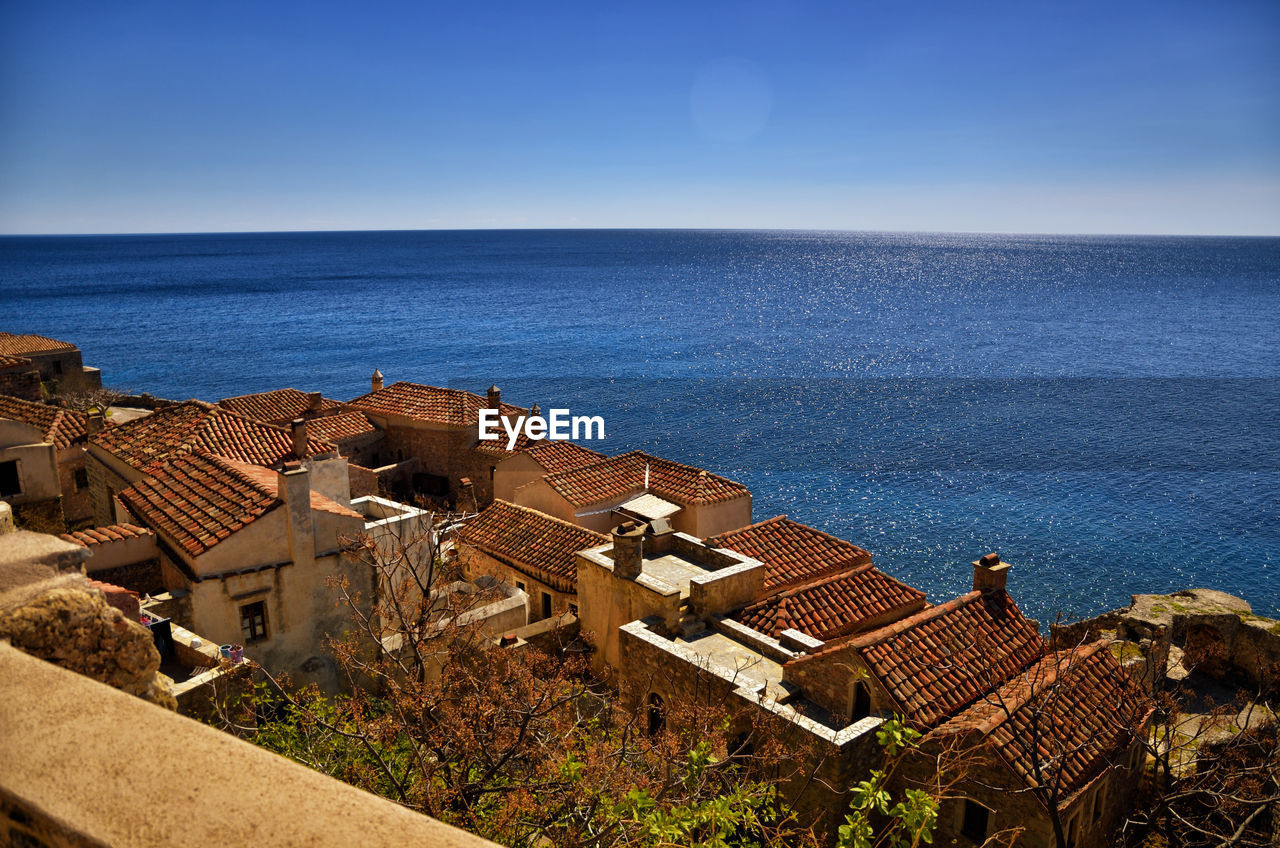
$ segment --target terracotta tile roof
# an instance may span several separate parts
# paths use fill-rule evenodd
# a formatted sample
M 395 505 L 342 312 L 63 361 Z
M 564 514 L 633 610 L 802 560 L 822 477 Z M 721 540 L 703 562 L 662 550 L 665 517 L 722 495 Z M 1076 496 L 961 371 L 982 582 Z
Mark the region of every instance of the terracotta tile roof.
M 188 454 L 176 459 L 119 493 L 118 498 L 140 520 L 174 542 L 189 555 L 197 557 L 282 504 L 277 496 L 274 471 L 202 452 Z M 359 518 L 358 514 L 312 491 L 311 507 Z
M 1008 594 L 1000 590 L 972 592 L 882 628 L 857 636 L 845 645 L 856 650 L 872 673 L 895 701 L 898 709 L 914 727 L 931 728 L 1020 672 L 1043 655 L 1045 648 L 1036 626 L 1026 619 Z
M 60 535 L 63 539 L 86 547 L 138 537 L 155 536 L 152 530 L 132 524 L 124 523 L 91 528 Z
M 363 413 L 351 411 L 333 414 L 309 420 L 307 424 L 309 437 L 315 438 L 336 443 L 366 435 L 373 434 L 378 432 Z
M 25 357 L 16 355 L 0 355 L 0 369 L 23 368 L 29 368 L 34 367 L 31 360 Z
M 44 440 L 53 444 L 60 449 L 69 447 L 74 442 L 84 440 L 88 433 L 87 418 L 84 414 L 63 408 L 21 399 L 5 395 L 0 395 L 0 418 L 21 421 L 37 428 L 43 435 Z
M 272 466 L 294 458 L 291 436 L 287 431 L 200 401 L 189 401 L 159 409 L 147 416 L 115 426 L 95 435 L 91 441 L 135 468 L 148 472 L 174 457 L 201 450 L 227 458 L 264 466 Z M 328 442 L 311 437 L 309 442 L 311 455 L 335 452 L 337 447 Z
M 562 591 L 575 593 L 577 581 L 576 552 L 607 543 L 607 537 L 526 507 L 518 506 L 502 500 L 496 500 L 458 532 L 458 540 L 505 562 L 520 572 Z
M 277 390 L 226 398 L 218 402 L 218 406 L 265 423 L 284 424 L 311 410 L 311 399 L 309 394 L 293 388 Z M 338 409 L 342 405 L 337 401 L 321 398 L 319 410 Z
M 580 507 L 612 500 L 645 490 L 646 466 L 649 472 L 649 493 L 681 505 L 697 505 L 726 501 L 751 495 L 749 490 L 741 484 L 696 468 L 656 457 L 637 451 L 628 453 L 565 471 L 546 475 L 543 479 L 573 506 Z
M 73 344 L 34 334 L 15 334 L 7 332 L 0 332 L 0 354 L 15 355 L 37 354 L 47 352 L 78 349 Z
M 824 576 L 800 587 L 794 588 L 748 606 L 732 617 L 738 622 L 775 638 L 789 627 L 821 640 L 829 640 L 862 630 L 866 623 L 897 611 L 901 613 L 920 609 L 925 603 L 924 593 L 878 571 L 868 563 L 836 574 Z
M 419 420 L 458 426 L 477 427 L 479 410 L 487 407 L 487 398 L 462 390 L 436 387 L 407 382 L 398 382 L 378 391 L 369 393 L 353 400 L 347 405 L 373 414 L 401 416 Z M 500 407 L 503 413 L 518 416 L 527 414 L 527 410 L 504 403 Z
M 499 459 L 505 458 L 520 453 L 526 453 L 549 473 L 556 473 L 580 467 L 607 459 L 605 455 L 567 440 L 552 440 L 548 439 L 534 440 L 528 439 L 522 432 L 519 436 L 514 450 L 507 450 L 505 437 L 497 442 L 484 441 L 477 444 L 474 449 L 479 453 Z
M 1051 653 L 929 734 L 935 738 L 978 732 L 1028 786 L 1037 786 L 1034 751 L 1039 748 L 1038 760 L 1047 786 L 1055 784 L 1064 799 L 1103 771 L 1116 752 L 1126 747 L 1150 714 L 1151 704 L 1139 684 L 1131 678 L 1109 650 L 1107 639 L 1092 644 Z
M 807 581 L 822 575 L 845 571 L 851 566 L 869 564 L 872 556 L 867 551 L 851 543 L 789 519 L 783 515 L 704 540 L 711 546 L 730 549 L 760 560 L 766 565 L 765 589 L 769 591 Z

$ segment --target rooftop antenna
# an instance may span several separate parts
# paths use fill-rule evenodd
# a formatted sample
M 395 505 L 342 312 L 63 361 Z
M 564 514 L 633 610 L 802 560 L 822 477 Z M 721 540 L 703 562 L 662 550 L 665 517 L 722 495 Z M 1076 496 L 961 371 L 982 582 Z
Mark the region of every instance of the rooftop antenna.
M 648 462 L 646 462 L 645 467 L 644 486 L 645 490 L 649 490 L 650 467 Z

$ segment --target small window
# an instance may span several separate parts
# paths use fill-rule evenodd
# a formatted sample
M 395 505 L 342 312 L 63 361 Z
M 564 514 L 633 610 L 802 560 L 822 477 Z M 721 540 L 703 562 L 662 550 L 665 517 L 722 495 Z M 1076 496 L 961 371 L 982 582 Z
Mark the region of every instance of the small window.
M 657 692 L 650 692 L 648 699 L 647 722 L 647 732 L 651 736 L 661 733 L 665 728 L 665 706 L 663 698 Z
M 1104 794 L 1105 784 L 1094 791 L 1092 799 L 1092 820 L 1095 824 L 1101 821 L 1105 798 Z
M 542 619 L 549 618 L 552 614 L 552 597 L 547 593 L 542 591 L 541 596 Z
M 266 616 L 266 608 L 265 601 L 259 601 L 240 607 L 242 632 L 245 645 L 267 639 Z
M 961 831 L 961 835 L 978 842 L 986 841 L 988 834 L 990 811 L 982 805 L 969 799 L 965 798 Z
M 578 607 L 576 603 L 568 603 L 568 609 L 571 615 L 577 617 L 578 613 Z
M 74 472 L 74 485 L 76 491 L 81 491 L 89 487 L 89 477 L 86 469 L 76 469 Z
M 853 699 L 850 717 L 852 721 L 857 721 L 870 715 L 871 709 L 870 691 L 864 682 L 855 682 Z
M 11 460 L 0 463 L 0 496 L 18 495 L 22 493 L 16 460 Z
M 496 471 L 496 466 L 490 466 L 489 473 L 491 484 L 494 480 Z
M 521 581 L 516 581 L 515 585 L 518 590 L 522 591 L 526 591 L 526 586 L 525 582 Z
M 54 374 L 59 376 L 63 374 L 63 363 L 59 360 L 52 360 L 52 369 Z

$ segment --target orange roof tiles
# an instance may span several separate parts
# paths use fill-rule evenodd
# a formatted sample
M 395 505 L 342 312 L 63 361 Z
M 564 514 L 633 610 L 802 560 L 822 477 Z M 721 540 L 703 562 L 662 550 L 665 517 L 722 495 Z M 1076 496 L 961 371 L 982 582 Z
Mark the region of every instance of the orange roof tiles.
M 41 353 L 77 349 L 73 344 L 34 334 L 15 334 L 7 332 L 0 332 L 0 354 L 15 355 L 37 354 Z
M 83 414 L 75 411 L 0 394 L 0 418 L 21 421 L 33 426 L 42 432 L 44 440 L 53 444 L 60 449 L 70 447 L 72 443 L 83 440 L 88 434 L 87 417 Z
M 276 390 L 227 398 L 218 402 L 218 406 L 265 423 L 282 424 L 302 416 L 312 410 L 310 394 L 292 388 Z M 318 409 L 325 410 L 338 408 L 341 404 L 337 401 L 321 398 Z
M 342 412 L 308 420 L 307 424 L 309 437 L 337 443 L 350 439 L 379 432 L 362 412 Z
M 741 484 L 697 468 L 652 456 L 639 451 L 628 453 L 565 471 L 546 475 L 543 479 L 572 506 L 579 507 L 614 500 L 645 489 L 646 466 L 649 480 L 648 491 L 661 498 L 683 505 L 698 505 L 726 501 L 750 496 L 749 490 Z
M 32 361 L 27 357 L 15 355 L 0 355 L 0 370 L 15 368 L 29 368 L 34 367 Z
M 520 432 L 514 450 L 507 450 L 505 434 L 500 441 L 486 441 L 478 442 L 474 449 L 480 453 L 500 459 L 524 452 L 541 465 L 547 473 L 556 473 L 580 467 L 606 459 L 605 455 L 589 449 L 568 440 L 530 439 Z
M 111 428 L 95 435 L 91 441 L 135 468 L 148 471 L 175 457 L 202 450 L 227 458 L 269 467 L 294 458 L 291 435 L 284 430 L 200 401 L 188 401 L 159 409 L 149 415 Z M 337 447 L 328 442 L 311 437 L 308 447 L 312 455 L 335 452 Z
M 465 525 L 458 533 L 458 540 L 505 562 L 520 572 L 562 591 L 575 593 L 577 580 L 576 552 L 607 543 L 607 537 L 534 510 L 496 499 L 492 504 Z
M 62 539 L 87 547 L 131 538 L 153 536 L 153 531 L 133 524 L 123 523 L 92 528 L 61 534 Z
M 372 414 L 400 416 L 419 420 L 458 426 L 477 427 L 479 410 L 487 407 L 487 398 L 462 390 L 437 387 L 407 382 L 397 382 L 383 389 L 369 393 L 353 400 L 347 405 Z M 501 413 L 517 416 L 528 414 L 526 409 L 502 403 Z
M 1117 750 L 1126 747 L 1150 714 L 1150 702 L 1144 692 L 1112 655 L 1105 639 L 1092 644 L 1051 653 L 934 730 L 932 738 L 976 732 L 986 737 L 988 743 L 1029 787 L 1038 785 L 1035 766 L 1038 759 L 1042 779 L 1053 782 L 1064 799 L 1103 771 Z
M 951 716 L 1026 668 L 1043 655 L 1045 648 L 1035 624 L 1024 617 L 1010 596 L 1000 589 L 986 592 L 973 591 L 953 600 L 852 639 L 843 646 L 855 649 L 910 723 L 917 727 L 932 727 Z
M 707 539 L 706 543 L 714 547 L 730 549 L 762 561 L 767 567 L 764 587 L 767 592 L 809 580 L 819 576 L 847 570 L 851 566 L 871 563 L 871 553 L 851 543 L 780 515 L 776 517 Z
M 866 623 L 895 612 L 901 614 L 925 605 L 925 594 L 878 571 L 868 563 L 836 574 L 827 575 L 804 585 L 751 604 L 732 617 L 739 623 L 776 638 L 784 629 L 794 629 L 821 640 L 829 640 L 861 630 Z
M 188 555 L 199 556 L 283 503 L 277 496 L 274 471 L 205 453 L 191 453 L 161 467 L 117 495 L 128 509 L 142 521 L 173 541 Z M 311 507 L 359 518 L 358 514 L 312 491 Z

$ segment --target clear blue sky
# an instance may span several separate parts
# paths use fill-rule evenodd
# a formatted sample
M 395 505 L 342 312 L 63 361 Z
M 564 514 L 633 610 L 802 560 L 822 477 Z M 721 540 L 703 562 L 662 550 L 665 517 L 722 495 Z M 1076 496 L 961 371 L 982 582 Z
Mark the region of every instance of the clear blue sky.
M 0 233 L 520 227 L 753 227 L 956 231 L 1280 234 L 1280 2 L 905 2 L 385 3 L 0 1 Z

